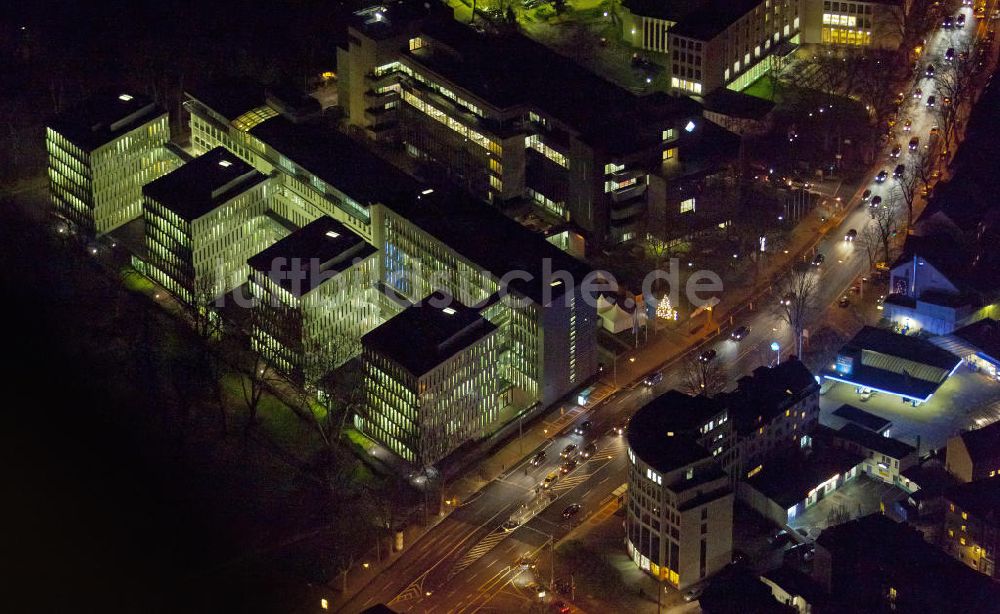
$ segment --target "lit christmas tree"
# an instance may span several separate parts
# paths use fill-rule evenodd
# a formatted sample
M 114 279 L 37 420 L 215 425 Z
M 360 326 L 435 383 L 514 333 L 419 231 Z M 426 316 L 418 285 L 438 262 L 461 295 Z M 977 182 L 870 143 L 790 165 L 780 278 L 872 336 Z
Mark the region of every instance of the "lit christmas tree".
M 668 294 L 663 296 L 663 297 L 656 307 L 656 314 L 658 318 L 666 320 L 678 320 L 678 311 L 672 307 Z

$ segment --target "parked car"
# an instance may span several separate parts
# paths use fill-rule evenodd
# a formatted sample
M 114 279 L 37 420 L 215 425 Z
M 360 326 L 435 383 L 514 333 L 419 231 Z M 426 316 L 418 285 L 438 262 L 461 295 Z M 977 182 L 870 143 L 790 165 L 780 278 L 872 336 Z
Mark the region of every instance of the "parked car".
M 782 547 L 793 539 L 787 530 L 780 530 L 769 538 L 769 544 L 774 550 Z
M 699 355 L 698 360 L 703 363 L 707 363 L 715 359 L 717 355 L 717 351 L 713 349 L 709 349 L 704 351 Z
M 911 152 L 916 151 L 919 145 L 919 137 L 915 136 L 910 139 L 909 144 L 909 149 Z
M 646 376 L 643 380 L 644 385 L 648 387 L 652 387 L 661 382 L 663 378 L 662 372 L 657 371 Z
M 731 338 L 735 341 L 740 341 L 746 337 L 751 332 L 751 328 L 748 326 L 740 326 L 733 330 L 731 334 Z
M 576 515 L 580 511 L 582 507 L 580 503 L 573 503 L 565 508 L 562 513 L 562 517 L 565 519 L 569 519 Z
M 847 296 L 842 296 L 838 301 L 838 306 L 841 308 L 847 308 L 850 304 L 850 302 Z
M 955 25 L 959 28 L 963 28 L 966 22 L 966 18 L 964 13 L 959 13 L 955 19 Z
M 931 95 L 927 98 L 926 105 L 928 108 L 932 108 L 936 106 L 936 97 L 933 95 Z
M 856 239 L 857 235 L 857 230 L 852 228 L 848 230 L 848 231 L 845 235 L 845 241 L 852 242 Z
M 512 532 L 520 526 L 519 522 L 513 519 L 507 519 L 501 526 L 502 531 L 506 533 L 507 532 Z
M 570 444 L 566 445 L 560 454 L 561 458 L 568 458 L 577 448 L 577 444 Z
M 875 180 L 876 183 L 884 183 L 888 176 L 888 170 L 883 169 L 876 175 Z
M 545 461 L 546 457 L 546 451 L 540 451 L 532 458 L 531 463 L 532 466 L 539 466 Z
M 593 424 L 591 420 L 586 420 L 581 423 L 574 428 L 574 433 L 578 435 L 583 435 L 587 433 L 592 429 Z

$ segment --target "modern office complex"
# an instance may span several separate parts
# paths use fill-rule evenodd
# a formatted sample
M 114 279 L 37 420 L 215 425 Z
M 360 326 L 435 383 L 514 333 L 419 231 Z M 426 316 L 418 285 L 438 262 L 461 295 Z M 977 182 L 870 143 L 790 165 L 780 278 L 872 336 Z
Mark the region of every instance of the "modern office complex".
M 691 407 L 654 402 L 643 407 L 632 418 L 627 431 L 628 453 L 628 497 L 626 517 L 626 549 L 637 565 L 657 578 L 680 588 L 696 583 L 726 566 L 732 559 L 733 495 L 728 478 L 709 451 L 688 428 L 692 423 L 685 414 L 695 414 L 702 418 L 706 417 L 708 406 L 701 403 L 698 397 L 691 400 Z M 666 393 L 675 400 L 685 395 Z
M 170 134 L 167 113 L 147 97 L 137 94 L 122 94 L 96 96 L 58 116 L 46 129 L 46 142 L 51 195 L 57 212 L 87 235 L 104 234 L 142 215 L 142 186 L 179 165 L 180 159 L 166 147 Z
M 272 364 L 297 380 L 314 383 L 327 373 L 360 353 L 360 338 L 395 313 L 383 313 L 386 306 L 378 289 L 378 251 L 347 227 L 327 216 L 322 216 L 249 259 L 251 292 L 255 299 L 252 340 L 253 348 Z
M 432 465 L 467 441 L 479 439 L 490 433 L 500 418 L 498 365 L 501 345 L 497 327 L 482 317 L 478 310 L 463 305 L 447 293 L 435 292 L 418 305 L 411 306 L 362 338 L 367 404 L 356 416 L 356 424 L 364 432 L 416 467 Z
M 499 207 L 526 201 L 551 220 L 575 224 L 595 244 L 624 241 L 637 237 L 648 212 L 655 208 L 679 211 L 694 189 L 682 194 L 667 188 L 690 180 L 696 166 L 699 180 L 717 169 L 718 161 L 707 154 L 735 157 L 736 142 L 725 142 L 729 133 L 701 119 L 701 107 L 689 98 L 661 95 L 637 96 L 598 77 L 542 45 L 518 34 L 481 35 L 448 17 L 415 15 L 405 4 L 387 3 L 375 12 L 362 12 L 348 30 L 348 45 L 338 51 L 340 99 L 351 126 L 364 131 L 371 139 L 404 150 L 428 176 L 444 176 L 477 198 Z M 565 92 L 579 92 L 587 98 L 583 105 Z M 713 146 L 696 154 L 703 139 L 713 141 Z
M 286 234 L 289 230 L 268 216 L 269 179 L 222 147 L 218 147 L 142 187 L 147 253 L 147 274 L 180 299 L 189 303 L 209 303 L 220 295 L 245 283 L 248 274 L 247 259 Z
M 850 48 L 865 47 L 870 48 L 897 49 L 902 41 L 905 22 L 905 14 L 909 12 L 913 0 L 804 0 L 804 22 L 802 30 L 802 42 L 808 44 L 819 44 Z

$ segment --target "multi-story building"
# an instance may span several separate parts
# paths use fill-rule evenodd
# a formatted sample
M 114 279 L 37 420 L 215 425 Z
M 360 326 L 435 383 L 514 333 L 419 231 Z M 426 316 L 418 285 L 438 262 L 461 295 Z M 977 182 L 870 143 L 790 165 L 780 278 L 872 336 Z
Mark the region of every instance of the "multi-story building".
M 425 173 L 446 177 L 479 199 L 498 205 L 526 199 L 551 218 L 574 223 L 595 243 L 635 239 L 651 203 L 669 199 L 663 182 L 677 182 L 678 170 L 689 163 L 685 151 L 704 137 L 700 105 L 687 98 L 662 95 L 636 96 L 600 78 L 536 42 L 519 35 L 483 36 L 448 17 L 415 19 L 401 4 L 385 5 L 379 13 L 364 13 L 348 29 L 348 46 L 339 50 L 340 99 L 350 123 L 377 141 L 397 144 L 422 165 Z M 587 104 L 580 104 L 565 92 L 585 92 Z
M 971 568 L 993 579 L 1000 579 L 1000 568 L 995 564 L 1000 553 L 1000 478 L 994 477 L 958 485 L 946 491 L 944 497 L 946 507 L 943 540 L 944 551 Z
M 702 95 L 724 86 L 734 90 L 742 90 L 772 69 L 776 61 L 789 53 L 798 42 L 801 23 L 801 0 L 724 0 L 705 2 L 682 18 L 668 32 L 670 86 L 673 91 Z
M 423 467 L 432 465 L 466 442 L 484 437 L 495 428 L 500 417 L 498 367 L 500 355 L 499 328 L 483 317 L 478 310 L 463 305 L 447 293 L 435 292 L 418 305 L 413 305 L 361 338 L 367 402 L 354 421 L 361 430 L 413 465 Z
M 51 194 L 56 211 L 87 235 L 104 234 L 142 215 L 142 186 L 179 165 L 180 159 L 166 148 L 170 135 L 167 112 L 147 97 L 137 94 L 122 93 L 115 95 L 96 96 L 61 114 L 51 122 L 46 131 L 46 143 Z
M 675 403 L 650 403 L 639 410 L 631 420 L 627 432 L 628 454 L 628 498 L 626 510 L 626 547 L 629 555 L 641 569 L 680 589 L 700 581 L 726 566 L 732 559 L 733 495 L 728 478 L 707 448 L 698 442 L 698 432 L 690 433 L 691 421 L 684 414 L 689 409 L 704 419 L 707 407 L 696 398 L 692 399 L 694 407 L 680 407 Z M 667 393 L 676 402 L 686 395 Z
M 854 424 L 848 424 L 833 433 L 834 444 L 864 457 L 862 471 L 870 477 L 891 484 L 904 484 L 906 480 L 901 476 L 902 472 L 915 465 L 918 461 L 916 448 L 899 440 L 884 436 Z
M 300 381 L 315 382 L 328 372 L 359 354 L 361 337 L 386 320 L 382 295 L 378 289 L 379 252 L 357 234 L 328 216 L 322 216 L 249 259 L 251 292 L 254 297 L 252 347 L 273 365 Z
M 269 179 L 223 147 L 217 147 L 150 183 L 142 187 L 147 253 L 147 274 L 180 299 L 189 303 L 207 303 L 245 283 L 249 272 L 247 259 L 287 234 L 288 230 L 268 215 Z
M 969 482 L 994 477 L 1000 472 L 1000 422 L 995 422 L 985 427 L 964 432 L 956 436 L 949 438 L 946 448 L 946 469 L 961 482 Z
M 1000 593 L 992 582 L 955 561 L 927 542 L 919 531 L 879 514 L 874 514 L 824 529 L 816 541 L 812 575 L 829 595 L 828 611 L 843 612 L 922 612 L 957 613 L 995 610 Z
M 913 0 L 804 0 L 804 15 L 802 31 L 802 42 L 808 44 L 819 44 L 835 46 L 895 49 L 900 46 L 904 34 L 905 16 L 909 11 Z
M 725 463 L 734 479 L 742 479 L 760 471 L 769 458 L 791 447 L 805 447 L 809 445 L 809 436 L 819 421 L 819 386 L 812 373 L 797 359 L 793 358 L 774 367 L 757 367 L 752 375 L 741 378 L 736 389 L 716 398 L 728 408 L 733 436 L 732 452 Z

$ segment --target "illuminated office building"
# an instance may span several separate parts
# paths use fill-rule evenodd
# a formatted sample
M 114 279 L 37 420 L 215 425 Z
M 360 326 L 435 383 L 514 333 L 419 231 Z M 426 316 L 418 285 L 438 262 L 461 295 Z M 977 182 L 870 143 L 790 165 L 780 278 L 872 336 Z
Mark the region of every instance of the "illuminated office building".
M 181 160 L 165 147 L 170 137 L 167 112 L 146 97 L 138 94 L 121 93 L 94 97 L 60 115 L 51 122 L 46 131 L 46 143 L 51 194 L 56 211 L 87 235 L 104 234 L 142 215 L 142 186 L 176 167 Z
M 287 229 L 268 215 L 269 179 L 223 148 L 217 147 L 143 187 L 147 264 L 146 273 L 174 295 L 188 303 L 206 303 L 245 283 L 249 272 L 246 260 L 288 233 Z
M 382 298 L 378 288 L 378 251 L 345 226 L 327 216 L 322 216 L 249 259 L 250 289 L 254 297 L 252 345 L 254 349 L 278 369 L 293 376 L 297 380 L 312 383 L 359 353 L 361 337 L 384 321 Z
M 802 37 L 804 43 L 849 48 L 863 47 L 868 48 L 895 49 L 901 44 L 904 26 L 907 22 L 905 15 L 911 8 L 912 0 L 804 0 L 804 21 Z
M 445 293 L 435 293 L 422 303 L 409 308 L 361 338 L 367 402 L 354 419 L 359 429 L 413 465 L 420 467 L 432 465 L 466 442 L 484 437 L 495 428 L 500 417 L 498 368 L 500 345 L 498 328 L 482 317 L 478 310 L 463 305 Z

